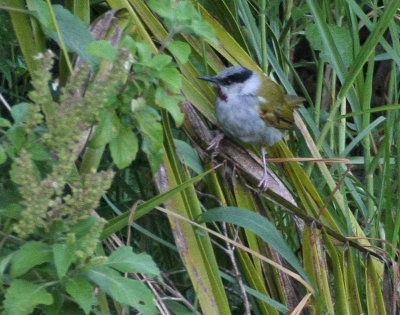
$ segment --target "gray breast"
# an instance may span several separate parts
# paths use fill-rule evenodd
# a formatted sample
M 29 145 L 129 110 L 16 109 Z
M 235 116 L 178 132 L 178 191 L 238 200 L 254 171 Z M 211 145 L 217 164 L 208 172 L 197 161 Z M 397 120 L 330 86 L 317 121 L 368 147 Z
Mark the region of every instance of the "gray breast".
M 223 130 L 232 137 L 237 138 L 246 143 L 264 143 L 271 145 L 279 141 L 282 137 L 282 132 L 278 129 L 266 125 L 266 123 L 259 116 L 258 105 L 256 96 L 246 95 L 235 95 L 233 96 L 229 96 L 226 101 L 218 100 L 216 106 L 216 110 L 217 118 Z

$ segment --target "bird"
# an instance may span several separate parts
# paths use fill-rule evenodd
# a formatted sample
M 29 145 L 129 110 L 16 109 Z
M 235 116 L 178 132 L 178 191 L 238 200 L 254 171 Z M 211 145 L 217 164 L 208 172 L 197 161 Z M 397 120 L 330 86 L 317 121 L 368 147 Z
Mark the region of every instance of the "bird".
M 212 83 L 216 86 L 217 92 L 217 98 L 215 103 L 216 115 L 218 123 L 224 132 L 228 136 L 250 144 L 261 144 L 261 149 L 264 172 L 258 186 L 264 189 L 268 188 L 268 178 L 267 161 L 265 145 L 271 146 L 280 141 L 283 137 L 285 130 L 289 130 L 293 128 L 294 122 L 294 111 L 306 99 L 292 95 L 287 95 L 281 86 L 267 77 L 264 73 L 258 71 L 254 71 L 242 66 L 230 66 L 214 76 L 201 76 L 198 78 Z M 217 147 L 223 137 L 218 137 L 213 140 L 211 146 Z

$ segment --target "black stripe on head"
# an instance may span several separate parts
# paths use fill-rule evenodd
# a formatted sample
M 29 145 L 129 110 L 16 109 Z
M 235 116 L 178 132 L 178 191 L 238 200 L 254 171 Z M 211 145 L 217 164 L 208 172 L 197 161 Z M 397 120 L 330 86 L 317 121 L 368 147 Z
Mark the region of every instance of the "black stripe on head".
M 219 82 L 221 85 L 225 85 L 225 86 L 237 83 L 242 83 L 248 79 L 252 74 L 252 71 L 248 69 L 243 67 L 241 70 L 241 71 L 234 73 L 224 78 L 219 80 Z

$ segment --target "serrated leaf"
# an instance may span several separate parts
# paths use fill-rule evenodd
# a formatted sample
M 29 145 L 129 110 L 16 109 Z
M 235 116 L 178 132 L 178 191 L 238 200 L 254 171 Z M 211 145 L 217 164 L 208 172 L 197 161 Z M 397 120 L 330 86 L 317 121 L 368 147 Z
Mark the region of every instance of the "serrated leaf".
M 281 234 L 269 220 L 257 213 L 244 209 L 233 207 L 220 207 L 218 208 L 212 209 L 202 214 L 200 219 L 204 222 L 217 221 L 221 221 L 238 225 L 251 231 L 260 237 L 277 251 L 308 283 L 312 285 L 311 281 L 294 254 L 283 238 Z
M 175 92 L 179 92 L 182 85 L 182 80 L 180 74 L 176 68 L 171 67 L 167 67 L 161 72 L 156 75 L 164 81 L 164 82 L 171 90 Z
M 161 0 L 151 0 L 149 1 L 148 2 L 148 6 L 160 16 L 164 18 L 172 17 L 173 16 L 172 5 L 171 0 L 159 1 Z
M 89 53 L 94 56 L 106 59 L 107 60 L 112 62 L 115 61 L 118 52 L 116 48 L 108 41 L 104 40 L 96 40 L 87 45 L 86 49 L 88 53 Z
M 66 274 L 75 256 L 75 245 L 73 244 L 65 243 L 63 244 L 54 244 L 53 247 L 53 255 L 57 273 L 59 279 L 63 278 Z
M 132 247 L 124 246 L 119 248 L 112 252 L 105 264 L 109 267 L 116 269 L 121 272 L 141 273 L 156 276 L 160 275 L 160 272 L 153 260 L 152 257 L 144 253 L 138 254 L 133 253 Z
M 54 12 L 59 30 L 63 41 L 68 51 L 77 53 L 85 62 L 96 63 L 97 60 L 86 51 L 87 46 L 94 41 L 92 34 L 82 20 L 60 5 L 53 5 L 52 8 Z M 47 15 L 51 13 L 45 8 L 40 10 L 36 11 L 36 15 L 42 27 L 45 34 L 54 40 L 60 45 L 60 41 L 59 36 L 55 29 L 54 25 L 48 19 Z
M 4 304 L 4 315 L 24 315 L 29 314 L 33 312 L 36 306 L 42 304 L 49 305 L 53 303 L 53 299 L 52 295 L 48 293 L 43 285 L 34 284 L 25 280 L 18 279 L 11 282 L 10 287 L 6 290 Z
M 33 241 L 29 241 L 23 245 L 20 249 L 16 251 L 13 257 L 11 262 L 10 275 L 13 278 L 17 277 L 25 273 L 35 266 L 52 260 L 52 252 L 50 246 L 41 242 Z
M 162 55 L 157 55 L 152 58 L 146 65 L 157 70 L 163 71 L 163 70 L 167 65 L 171 63 L 172 59 L 172 57 L 171 56 L 160 54 Z
M 138 151 L 138 141 L 136 136 L 130 128 L 121 128 L 118 134 L 110 143 L 110 147 L 111 155 L 118 168 L 122 169 L 130 165 L 135 158 Z
M 136 43 L 134 39 L 130 36 L 129 35 L 125 35 L 121 41 L 120 47 L 123 48 L 128 48 L 132 55 L 135 55 L 137 49 L 136 47 Z
M 181 95 L 169 95 L 162 87 L 158 86 L 156 90 L 155 97 L 157 101 L 159 106 L 166 109 L 172 116 L 178 128 L 183 122 L 184 118 L 184 114 L 182 113 L 178 104 L 181 101 L 185 98 Z
M 214 29 L 211 26 L 211 25 L 206 22 L 200 21 L 194 21 L 191 28 L 193 32 L 194 33 L 199 36 L 203 37 L 208 40 L 215 43 L 217 42 Z
M 120 125 L 120 121 L 114 110 L 106 110 L 101 112 L 100 117 L 100 121 L 98 126 L 95 132 L 88 145 L 93 148 L 97 148 L 105 145 L 110 142 L 113 138 L 117 136 Z
M 149 315 L 158 314 L 154 301 L 154 297 L 152 293 L 142 282 L 127 278 L 122 277 L 118 272 L 105 266 L 96 266 L 87 273 L 87 278 L 95 283 L 109 295 L 118 302 L 126 304 L 136 309 L 143 314 Z
M 187 43 L 180 41 L 173 41 L 169 43 L 167 47 L 177 60 L 183 64 L 185 64 L 188 60 L 191 52 L 191 48 L 190 47 Z
M 89 314 L 90 311 L 95 301 L 94 296 L 94 289 L 92 285 L 86 280 L 82 278 L 72 278 L 66 285 L 66 290 L 69 295 L 78 303 L 80 307 L 84 310 L 85 314 Z
M 328 25 L 328 28 L 331 34 L 336 46 L 345 66 L 348 67 L 353 63 L 353 52 L 352 43 L 353 43 L 350 31 L 348 29 L 334 25 Z M 314 50 L 318 50 L 321 52 L 320 57 L 325 61 L 329 63 L 333 64 L 330 53 L 329 52 L 324 45 L 319 31 L 317 25 L 310 23 L 306 27 L 305 34 L 311 45 Z
M 0 117 L 0 127 L 11 127 L 11 125 L 10 121 L 4 118 Z
M 24 123 L 29 115 L 29 104 L 24 102 L 25 103 L 20 103 L 12 106 L 11 113 L 12 118 L 13 118 L 15 123 Z
M 26 141 L 25 134 L 25 128 L 22 126 L 18 125 L 14 125 L 9 129 L 8 130 L 6 134 L 11 143 L 15 149 L 17 151 L 21 150 Z
M 27 0 L 28 7 L 31 11 L 33 15 L 37 18 L 42 25 L 51 30 L 55 30 L 55 27 L 52 20 L 50 11 L 48 6 L 45 1 L 41 0 Z
M 34 142 L 27 148 L 27 152 L 31 154 L 32 159 L 38 161 L 45 161 L 49 159 L 50 155 L 49 151 L 44 147 L 42 143 L 37 142 Z
M 140 62 L 145 63 L 149 62 L 151 60 L 152 54 L 151 48 L 146 44 L 145 43 L 137 42 L 136 41 L 136 46 L 139 57 Z

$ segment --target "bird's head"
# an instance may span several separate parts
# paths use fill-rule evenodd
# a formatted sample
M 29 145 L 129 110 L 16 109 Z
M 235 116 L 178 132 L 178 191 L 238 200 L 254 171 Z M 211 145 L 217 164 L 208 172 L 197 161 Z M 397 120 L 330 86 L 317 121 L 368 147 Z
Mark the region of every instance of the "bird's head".
M 257 73 L 246 68 L 241 66 L 233 66 L 225 69 L 216 76 L 202 76 L 198 78 L 200 79 L 211 82 L 217 85 L 219 89 L 219 97 L 222 98 L 232 95 L 251 95 L 256 93 L 260 85 L 261 81 Z

